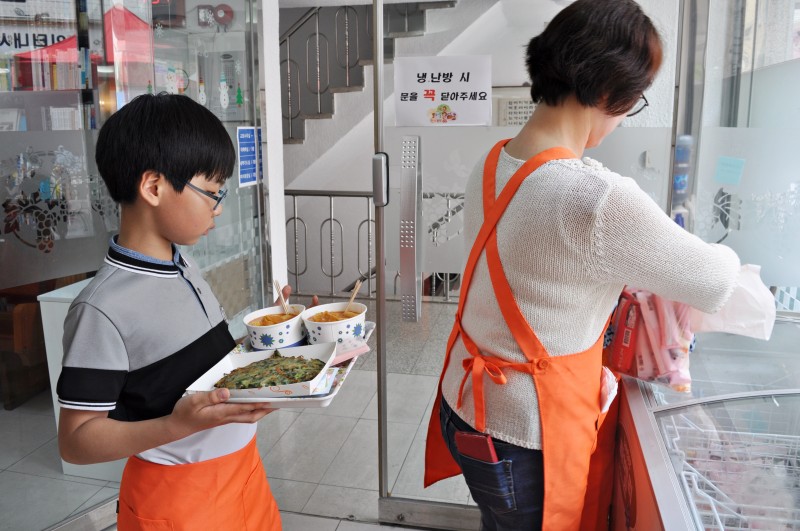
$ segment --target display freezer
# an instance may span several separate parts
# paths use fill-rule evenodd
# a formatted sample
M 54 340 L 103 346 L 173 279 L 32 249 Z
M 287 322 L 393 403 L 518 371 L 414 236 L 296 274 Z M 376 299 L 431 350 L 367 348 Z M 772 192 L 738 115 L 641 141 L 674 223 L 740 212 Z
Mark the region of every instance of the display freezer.
M 617 447 L 612 525 L 613 530 L 738 530 L 743 529 L 800 530 L 800 322 L 778 321 L 770 341 L 761 341 L 725 334 L 701 334 L 691 360 L 692 392 L 688 394 L 675 393 L 666 388 L 628 378 L 623 379 Z

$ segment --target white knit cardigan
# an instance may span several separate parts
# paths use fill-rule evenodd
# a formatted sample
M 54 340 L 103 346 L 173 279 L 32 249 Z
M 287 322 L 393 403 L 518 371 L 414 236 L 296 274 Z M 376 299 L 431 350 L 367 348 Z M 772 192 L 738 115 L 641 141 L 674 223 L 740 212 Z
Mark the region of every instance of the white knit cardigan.
M 668 299 L 684 302 L 710 314 L 718 310 L 732 293 L 740 267 L 738 256 L 728 246 L 705 243 L 673 222 L 633 180 L 611 172 L 596 161 L 588 158 L 550 161 L 525 179 L 497 226 L 498 249 L 504 270 L 520 309 L 549 354 L 556 356 L 584 351 L 598 339 L 624 285 L 647 289 Z M 486 432 L 501 440 L 528 448 L 541 449 L 541 433 L 537 394 L 530 375 L 506 369 L 507 383 L 499 386 L 485 377 Z M 491 284 L 484 251 L 477 263 L 462 321 L 464 328 L 483 352 L 511 361 L 526 361 L 501 315 Z M 460 339 L 454 346 L 443 382 L 443 396 L 460 417 L 474 427 L 475 423 L 471 379 L 466 380 L 462 408 L 455 409 L 463 376 L 462 359 L 469 356 Z M 465 237 L 470 247 L 483 223 L 482 182 L 484 156 L 473 171 L 466 187 Z M 501 151 L 496 174 L 496 196 L 523 162 Z

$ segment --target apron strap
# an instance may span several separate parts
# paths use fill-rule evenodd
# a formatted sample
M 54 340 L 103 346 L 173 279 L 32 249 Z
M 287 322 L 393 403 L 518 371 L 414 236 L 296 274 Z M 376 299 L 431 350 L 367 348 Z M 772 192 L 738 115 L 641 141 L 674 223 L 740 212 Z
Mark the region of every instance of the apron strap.
M 460 387 L 457 408 L 461 408 L 464 388 L 468 376 L 472 376 L 476 429 L 485 431 L 484 371 L 496 384 L 506 384 L 506 378 L 502 371 L 503 367 L 533 374 L 532 363 L 514 363 L 490 356 L 484 356 L 463 328 L 461 321 L 474 271 L 481 253 L 486 249 L 489 269 L 500 308 L 516 340 L 529 362 L 548 354 L 520 311 L 504 273 L 497 249 L 496 226 L 519 188 L 526 178 L 543 164 L 551 160 L 563 158 L 576 158 L 572 152 L 564 148 L 553 148 L 543 151 L 524 163 L 514 174 L 496 199 L 496 169 L 501 151 L 509 140 L 502 140 L 495 145 L 488 155 L 484 166 L 483 187 L 484 222 L 471 249 L 464 274 L 463 285 L 467 288 L 460 299 L 454 326 L 448 342 L 445 370 L 449 361 L 451 349 L 459 335 L 472 358 L 463 361 L 465 374 Z M 498 281 L 501 288 L 498 293 Z
M 486 160 L 483 178 L 484 222 L 471 249 L 463 275 L 462 286 L 467 288 L 460 299 L 457 314 L 461 318 L 467 301 L 472 275 L 487 241 L 495 229 L 505 210 L 526 177 L 535 171 L 541 165 L 551 160 L 562 158 L 576 158 L 572 152 L 564 148 L 551 148 L 538 154 L 524 163 L 515 173 L 503 189 L 498 198 L 494 200 L 496 166 L 502 149 L 511 139 L 506 139 L 498 142 L 489 153 Z M 447 347 L 449 351 L 457 336 L 452 333 Z

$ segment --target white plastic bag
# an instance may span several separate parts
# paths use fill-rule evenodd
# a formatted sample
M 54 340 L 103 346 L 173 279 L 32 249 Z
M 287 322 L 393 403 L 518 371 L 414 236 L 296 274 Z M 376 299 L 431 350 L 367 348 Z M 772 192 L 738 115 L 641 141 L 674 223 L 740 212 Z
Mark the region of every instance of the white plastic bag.
M 708 314 L 694 308 L 690 309 L 690 325 L 693 332 L 725 332 L 760 339 L 768 340 L 771 335 L 775 321 L 776 311 L 775 299 L 768 287 L 763 283 L 760 277 L 760 265 L 746 264 L 741 266 L 741 270 L 737 281 L 737 285 L 729 299 L 719 311 L 713 314 Z
M 607 367 L 603 366 L 602 371 L 601 396 L 600 395 L 601 409 L 600 413 L 605 413 L 609 410 L 610 406 L 617 394 L 618 390 L 618 384 L 616 376 Z

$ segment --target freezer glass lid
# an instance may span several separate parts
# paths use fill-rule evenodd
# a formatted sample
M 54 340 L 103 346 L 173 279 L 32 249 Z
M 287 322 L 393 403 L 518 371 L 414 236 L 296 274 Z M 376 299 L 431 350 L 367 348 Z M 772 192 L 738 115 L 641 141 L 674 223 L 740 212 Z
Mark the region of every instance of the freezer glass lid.
M 654 413 L 680 485 L 692 511 L 698 529 L 713 530 L 767 529 L 777 530 L 800 529 L 800 393 L 784 394 L 766 394 L 758 397 L 731 399 L 677 408 Z
M 650 400 L 650 405 L 656 407 L 671 404 L 678 404 L 733 395 L 740 393 L 755 393 L 783 390 L 800 390 L 800 324 L 792 322 L 776 322 L 770 341 L 759 340 L 728 334 L 698 334 L 696 347 L 690 356 L 691 393 L 672 392 L 667 386 L 642 383 L 644 393 Z

